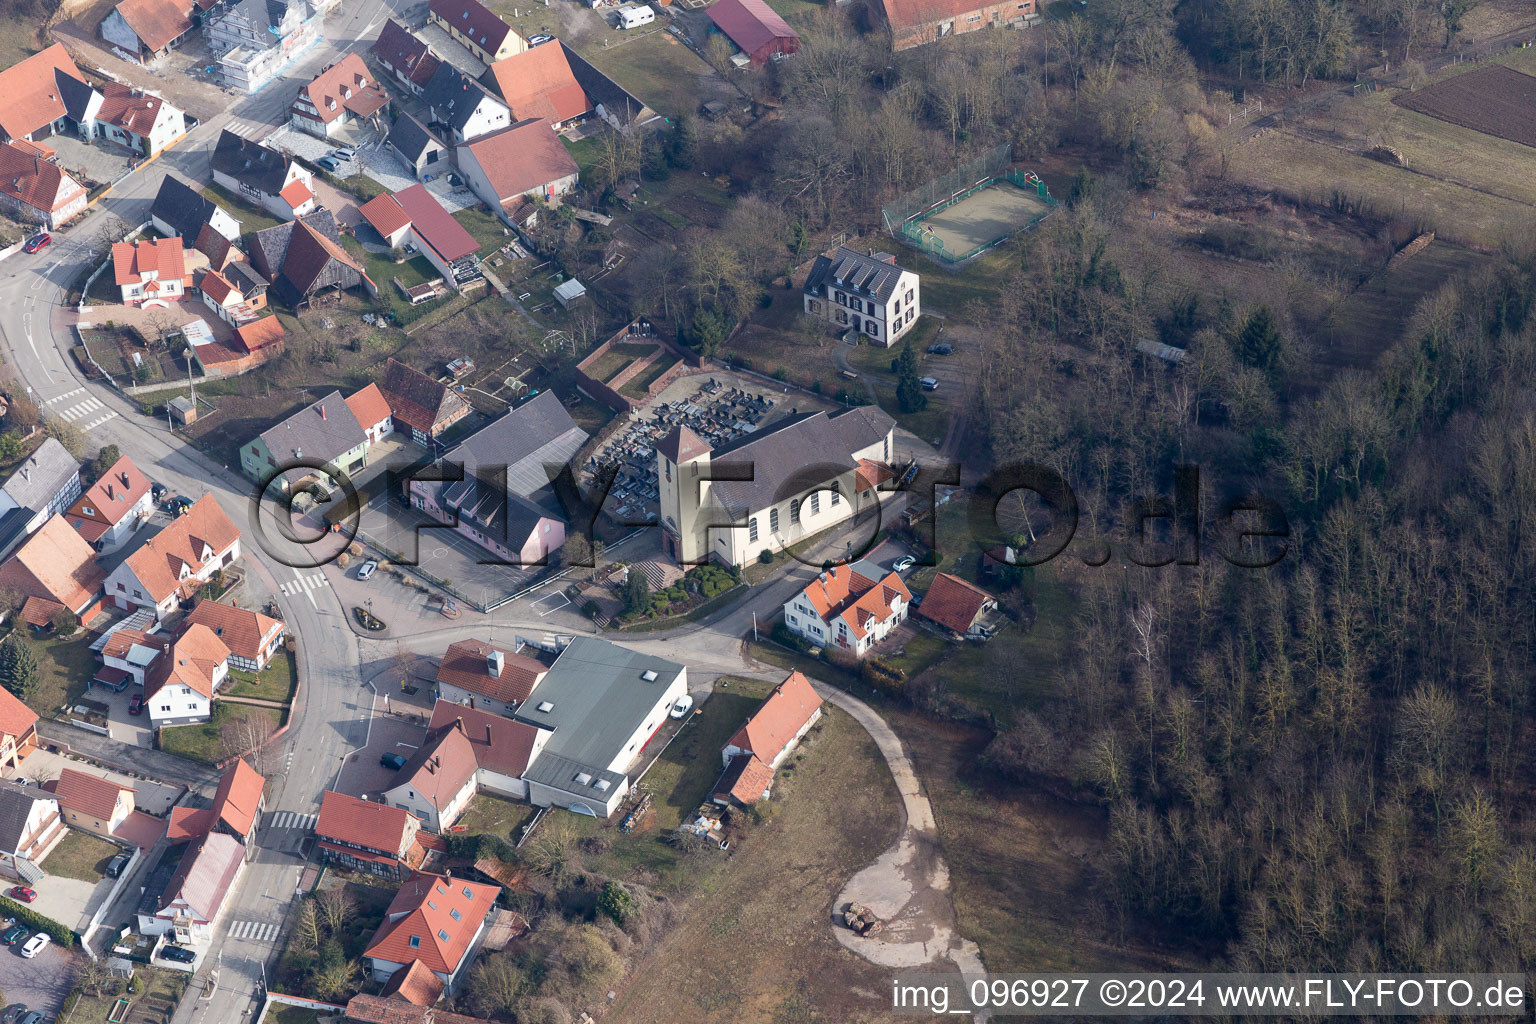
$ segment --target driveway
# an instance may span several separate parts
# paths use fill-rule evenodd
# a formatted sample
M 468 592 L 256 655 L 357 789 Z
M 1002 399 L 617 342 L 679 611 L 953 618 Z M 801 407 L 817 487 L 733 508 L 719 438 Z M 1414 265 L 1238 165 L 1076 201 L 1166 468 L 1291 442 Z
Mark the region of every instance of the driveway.
M 182 795 L 184 787 L 177 785 L 169 785 L 146 778 L 141 774 L 131 775 L 100 766 L 66 758 L 59 754 L 41 749 L 31 752 L 21 765 L 21 776 L 57 779 L 63 767 L 107 779 L 115 783 L 135 790 L 135 805 L 138 810 L 163 817 Z
M 0 948 L 3 964 L 0 968 L 6 1005 L 24 1002 L 30 1009 L 42 1011 L 52 1018 L 61 1010 L 65 997 L 73 987 L 78 963 L 78 954 L 51 944 L 35 958 L 23 958 L 18 951 L 19 947 Z
M 408 759 L 412 756 L 423 739 L 427 714 L 416 704 L 404 704 L 390 697 L 391 712 L 385 712 L 387 689 L 382 680 L 377 684 L 381 693 L 374 701 L 374 715 L 368 734 L 368 742 L 361 748 L 347 756 L 332 788 L 346 794 L 374 799 L 396 782 L 396 771 L 379 764 L 383 755 L 392 753 Z

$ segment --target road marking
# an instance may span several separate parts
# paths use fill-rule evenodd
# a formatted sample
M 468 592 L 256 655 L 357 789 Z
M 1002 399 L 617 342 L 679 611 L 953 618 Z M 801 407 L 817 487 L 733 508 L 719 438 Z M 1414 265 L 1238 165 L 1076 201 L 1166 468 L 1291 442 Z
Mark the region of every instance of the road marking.
M 317 819 L 317 815 L 288 811 L 272 811 L 267 813 L 266 828 L 285 829 L 291 828 L 309 830 L 313 828 Z
M 326 578 L 322 572 L 316 572 L 308 576 L 300 576 L 295 569 L 296 580 L 280 584 L 280 591 L 286 596 L 296 596 L 301 593 L 307 594 L 312 590 L 326 585 Z
M 118 413 L 111 411 L 95 420 L 94 420 L 82 427 L 83 431 L 90 431 L 104 424 L 117 417 Z
M 277 936 L 278 926 L 271 923 L 245 920 L 234 922 L 230 929 L 230 936 L 237 939 L 246 939 L 254 941 L 270 942 Z
M 85 393 L 85 388 L 79 387 L 49 399 L 44 402 L 44 406 L 50 406 L 62 400 Z
M 67 421 L 73 421 L 105 408 L 104 404 L 94 397 L 90 397 L 65 409 L 59 414 L 61 418 Z
M 552 606 L 538 612 L 541 618 L 553 612 L 561 609 L 567 606 L 571 603 L 570 599 L 566 597 L 563 591 L 558 591 L 541 598 L 532 605 L 532 608 L 537 609 L 546 602 L 559 598 L 562 602 L 561 604 Z

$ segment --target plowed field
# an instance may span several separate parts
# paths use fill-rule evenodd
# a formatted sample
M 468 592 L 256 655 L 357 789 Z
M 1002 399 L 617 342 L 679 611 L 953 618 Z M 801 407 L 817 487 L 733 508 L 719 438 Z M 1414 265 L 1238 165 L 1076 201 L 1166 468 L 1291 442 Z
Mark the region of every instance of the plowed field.
M 1435 118 L 1528 146 L 1536 147 L 1536 78 L 1501 65 L 1492 65 L 1447 79 L 1426 88 L 1394 97 L 1395 103 Z

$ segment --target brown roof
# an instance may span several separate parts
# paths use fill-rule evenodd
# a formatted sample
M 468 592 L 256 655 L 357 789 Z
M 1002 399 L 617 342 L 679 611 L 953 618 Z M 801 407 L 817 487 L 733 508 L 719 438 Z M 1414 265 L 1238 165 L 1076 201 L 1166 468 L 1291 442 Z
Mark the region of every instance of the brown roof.
M 145 47 L 153 51 L 158 51 L 192 28 L 190 14 L 192 5 L 178 0 L 123 0 L 117 5 L 116 10 Z
M 459 147 L 471 151 L 494 191 L 498 201 L 503 203 L 572 175 L 579 175 L 579 168 L 546 119 L 538 118 L 523 121 L 466 143 Z
M 524 702 L 540 678 L 548 671 L 548 667 L 535 659 L 500 648 L 494 648 L 487 642 L 471 639 L 454 643 L 445 651 L 436 678 L 440 685 L 451 685 L 507 704 Z M 504 663 L 498 678 L 489 674 L 489 656 L 493 650 L 501 651 Z
M 459 720 L 470 743 L 478 767 L 515 778 L 520 777 L 527 769 L 538 735 L 536 727 L 485 711 L 440 699 L 435 704 L 428 730 L 449 727 Z
M 194 809 L 186 807 L 173 807 L 170 812 L 166 838 L 171 842 L 181 842 L 197 838 L 209 832 L 215 820 L 214 814 L 211 808 Z
M 211 299 L 216 303 L 223 304 L 224 300 L 233 294 L 238 295 L 237 289 L 217 271 L 209 270 L 202 275 L 198 282 L 198 287 Z
M 714 796 L 722 798 L 729 797 L 747 806 L 760 800 L 772 785 L 774 771 L 754 754 L 739 754 L 732 757 L 714 788 Z
M 361 427 L 367 430 L 391 417 L 391 408 L 377 384 L 371 383 L 344 400 Z
M 491 83 L 512 110 L 514 119 L 544 118 L 556 123 L 572 120 L 592 109 L 592 104 L 575 78 L 563 48 L 559 46 L 541 45 L 494 63 L 488 69 Z
M 351 998 L 346 1005 L 345 1020 L 366 1024 L 429 1024 L 432 1018 L 430 1008 L 402 999 L 360 994 Z
M 380 387 L 388 402 L 393 416 L 410 427 L 429 433 L 468 407 L 464 399 L 445 385 L 410 367 L 391 358 L 387 362 L 385 378 Z
M 17 143 L 0 144 L 0 193 L 41 211 L 51 213 L 61 209 L 78 197 L 85 194 L 85 188 L 61 170 L 59 166 L 25 150 Z
M 284 341 L 285 333 L 280 321 L 275 315 L 270 315 L 236 328 L 235 336 L 248 353 L 254 353 L 273 344 Z
M 341 60 L 327 68 L 300 89 L 300 94 L 308 98 L 323 123 L 330 124 L 347 111 L 359 117 L 369 117 L 389 102 L 389 94 L 373 77 L 360 56 L 355 53 L 347 53 Z M 300 116 L 308 116 L 307 112 L 300 112 Z
M 363 268 L 340 244 L 310 224 L 306 218 L 294 222 L 292 233 L 282 264 L 281 275 L 301 296 L 309 295 L 317 286 L 322 274 L 331 261 L 335 261 L 366 280 L 367 276 Z M 342 281 L 344 287 L 346 280 L 343 274 Z
M 369 944 L 364 956 L 402 964 L 418 959 L 431 970 L 451 975 L 457 969 L 485 917 L 490 913 L 502 888 L 426 873 L 418 873 L 402 886 L 386 911 L 385 919 Z
M 111 819 L 116 809 L 119 795 L 125 791 L 132 793 L 137 791 L 101 777 L 69 768 L 62 768 L 53 791 L 56 798 L 62 806 L 105 822 Z
M 429 732 L 417 750 L 397 774 L 390 789 L 409 784 L 434 808 L 440 810 L 448 805 L 472 779 L 478 767 L 473 746 L 458 723 L 451 724 Z
M 215 816 L 239 836 L 248 835 L 260 808 L 266 780 L 242 758 L 237 758 L 222 776 L 215 795 L 213 809 Z
M 419 960 L 413 960 L 407 967 L 394 973 L 381 992 L 381 996 L 386 998 L 395 996 L 420 1006 L 429 1007 L 435 1004 L 444 992 L 445 983 Z
M 163 102 L 161 98 L 118 83 L 109 83 L 101 89 L 104 99 L 97 115 L 99 120 L 118 126 L 135 135 L 148 137 L 160 115 Z
M 19 738 L 34 728 L 39 716 L 18 698 L 3 688 L 0 688 L 0 736 L 9 736 Z
M 441 17 L 448 24 L 490 53 L 496 52 L 505 41 L 508 35 L 515 34 L 510 26 L 477 0 L 431 0 L 428 11 Z
M 127 456 L 123 456 L 76 500 L 65 514 L 66 519 L 88 543 L 98 539 L 111 527 L 120 522 L 151 489 L 151 483 Z
M 822 702 L 805 676 L 796 670 L 785 679 L 731 738 L 728 744 L 751 752 L 766 764 L 772 764 L 818 710 Z
M 224 833 L 211 833 L 185 854 L 161 899 L 161 910 L 167 908 L 178 897 L 186 901 L 198 918 L 207 923 L 213 920 L 244 860 L 244 848 L 236 839 Z
M 59 515 L 46 521 L 0 568 L 0 587 L 9 588 L 22 595 L 42 597 L 59 602 L 77 612 L 88 605 L 101 589 L 104 573 L 94 560 L 94 553 L 88 543 Z
M 265 641 L 275 629 L 281 631 L 283 624 L 279 621 L 256 612 L 205 599 L 200 600 L 184 621 L 206 626 L 214 631 L 234 655 L 252 661 L 258 661 Z
M 712 449 L 700 436 L 685 425 L 679 425 L 666 435 L 657 445 L 656 451 L 675 465 L 686 462 L 701 455 L 710 453 Z
M 162 531 L 142 544 L 125 562 L 151 598 L 157 603 L 172 595 L 181 585 L 180 569 L 184 566 L 194 572 L 203 568 L 205 548 L 209 558 L 216 558 L 240 539 L 240 533 L 212 495 L 205 495 Z
M 987 5 L 979 0 L 880 0 L 887 23 L 898 33 L 938 22 L 952 20 L 980 10 Z
M 152 637 L 146 632 L 130 627 L 124 627 L 115 630 L 108 635 L 101 651 L 102 656 L 120 659 L 125 659 L 134 645 L 159 650 L 164 640 Z
M 111 250 L 116 284 L 120 286 L 141 283 L 147 279 L 164 281 L 183 279 L 185 275 L 183 243 L 179 237 L 114 243 Z
M 994 600 L 990 594 L 964 580 L 949 574 L 939 573 L 931 584 L 916 612 L 934 622 L 962 635 L 969 631 L 985 603 Z
M 321 809 L 314 830 L 318 837 L 386 852 L 397 857 L 403 852 L 413 831 L 408 827 L 414 816 L 405 810 L 327 790 L 322 797 Z
M 388 19 L 371 51 L 383 63 L 399 72 L 403 72 L 408 81 L 423 88 L 435 72 L 439 63 L 426 44 L 393 19 Z
M 85 79 L 62 45 L 57 43 L 0 72 L 0 97 L 4 97 L 4 103 L 0 105 L 0 131 L 13 138 L 24 137 L 65 115 L 66 109 L 57 78 L 62 75 L 84 83 Z
M 21 618 L 29 625 L 38 629 L 43 629 L 50 625 L 57 614 L 64 609 L 64 605 L 56 601 L 35 596 L 28 596 L 25 601 L 20 611 Z
M 214 690 L 214 676 L 216 669 L 227 661 L 230 653 L 226 645 L 206 626 L 190 624 L 153 663 L 145 678 L 144 694 L 146 701 L 151 700 L 165 685 L 178 685 L 185 686 L 207 698 L 212 698 Z

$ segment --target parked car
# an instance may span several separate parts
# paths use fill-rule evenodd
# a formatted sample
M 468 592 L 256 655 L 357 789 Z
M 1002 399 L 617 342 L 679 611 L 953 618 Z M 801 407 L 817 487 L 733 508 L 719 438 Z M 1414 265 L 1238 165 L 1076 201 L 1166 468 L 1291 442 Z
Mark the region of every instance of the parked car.
M 51 235 L 47 232 L 40 232 L 27 240 L 24 246 L 25 253 L 34 254 L 47 247 L 51 244 Z
M 939 387 L 939 381 L 932 377 L 922 377 L 919 382 L 923 389 L 929 391 L 936 391 Z
M 34 958 L 48 946 L 52 940 L 47 933 L 39 932 L 26 941 L 21 950 L 21 955 L 25 958 Z
M 355 149 L 351 147 L 339 147 L 331 150 L 328 156 L 342 162 L 348 162 L 356 159 L 357 154 Z
M 40 1011 L 33 1010 L 27 1013 L 18 1020 L 16 1024 L 45 1024 L 46 1016 Z
M 28 887 L 20 886 L 16 886 L 8 890 L 6 894 L 9 898 L 26 903 L 31 903 L 35 901 L 37 897 L 36 891 Z
M 160 956 L 164 959 L 186 964 L 192 964 L 196 958 L 196 953 L 192 950 L 179 946 L 169 944 L 162 949 Z
M 406 758 L 394 753 L 386 753 L 380 757 L 380 764 L 385 767 L 397 771 L 402 768 L 406 763 Z
M 848 380 L 857 380 L 861 377 L 858 373 L 850 369 L 843 369 L 839 371 L 839 376 Z
M 173 518 L 178 517 L 191 508 L 194 503 L 192 499 L 186 496 L 178 495 L 168 500 L 163 507 Z
M 693 706 L 693 698 L 689 694 L 685 694 L 674 703 L 670 711 L 671 718 L 680 719 L 688 715 Z
M 135 694 L 130 700 L 128 707 L 128 713 L 135 716 L 143 714 L 145 704 L 145 699 L 143 694 Z
M 364 562 L 360 567 L 357 573 L 357 579 L 361 581 L 367 581 L 374 573 L 378 567 L 377 561 L 371 559 Z
M 121 876 L 130 861 L 130 855 L 126 853 L 115 855 L 109 862 L 106 869 L 107 876 L 115 879 Z
M 911 556 L 904 556 L 895 562 L 892 569 L 897 572 L 904 572 L 911 568 L 915 565 L 915 558 Z
M 153 502 L 160 502 L 168 492 L 167 486 L 162 483 L 153 483 L 151 490 L 151 497 Z
M 25 939 L 29 932 L 27 928 L 21 925 L 14 925 L 0 937 L 0 942 L 7 946 L 11 946 Z
M 327 156 L 321 158 L 316 161 L 316 165 L 322 169 L 330 173 L 335 174 L 339 173 L 340 162 L 334 157 Z
M 18 1020 L 28 1013 L 28 1007 L 22 1003 L 17 1003 L 6 1007 L 0 1014 L 0 1024 L 17 1024 Z
M 527 41 L 530 47 L 540 45 L 552 41 L 554 37 L 548 34 L 536 34 L 527 38 Z
M 946 343 L 942 344 L 937 344 L 929 346 L 926 351 L 930 354 L 943 355 L 950 355 L 953 351 L 953 346 L 949 344 Z

